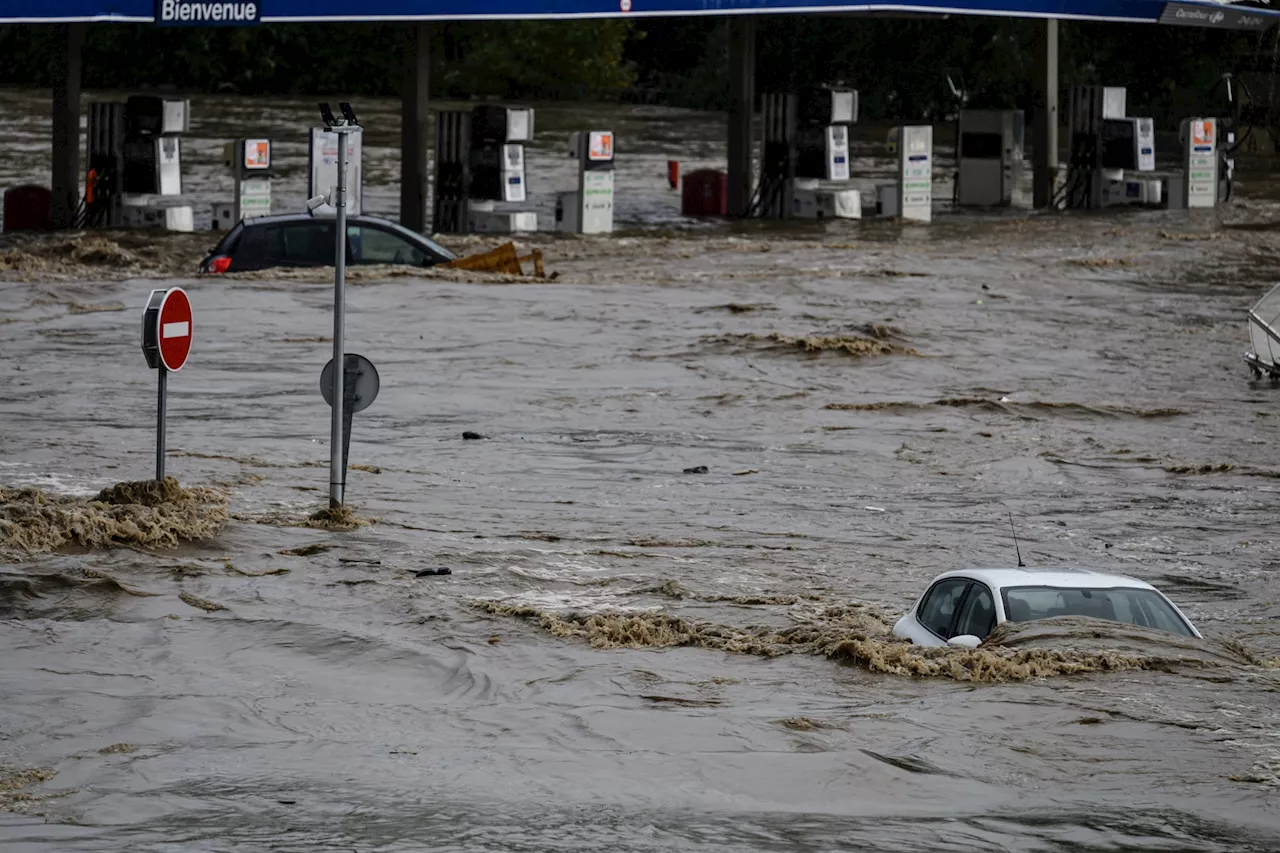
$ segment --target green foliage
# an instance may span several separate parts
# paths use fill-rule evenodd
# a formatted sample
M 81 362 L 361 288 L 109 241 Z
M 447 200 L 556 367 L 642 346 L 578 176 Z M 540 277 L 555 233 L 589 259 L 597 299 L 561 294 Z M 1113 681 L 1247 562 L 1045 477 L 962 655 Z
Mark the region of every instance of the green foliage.
M 512 98 L 569 98 L 619 92 L 633 85 L 636 72 L 623 58 L 631 24 L 613 19 L 575 22 L 517 22 L 461 23 L 449 27 L 458 61 L 443 69 L 439 87 L 432 87 L 454 96 L 489 95 Z

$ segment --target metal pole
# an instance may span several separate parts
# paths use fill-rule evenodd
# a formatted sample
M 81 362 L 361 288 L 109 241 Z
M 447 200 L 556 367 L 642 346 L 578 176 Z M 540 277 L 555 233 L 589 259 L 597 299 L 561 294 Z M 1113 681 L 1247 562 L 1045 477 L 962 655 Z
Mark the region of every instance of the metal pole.
M 156 457 L 156 481 L 163 481 L 165 477 L 165 446 L 166 442 L 165 429 L 167 393 L 167 371 L 162 365 L 158 370 L 157 434 Z
M 336 236 L 332 390 L 331 450 L 330 471 L 330 507 L 335 508 L 342 505 L 344 500 L 345 470 L 343 455 L 343 431 L 345 355 L 344 350 L 345 308 L 344 304 L 346 229 L 346 173 L 347 133 L 337 127 L 338 144 L 336 197 L 333 201 L 336 211 Z

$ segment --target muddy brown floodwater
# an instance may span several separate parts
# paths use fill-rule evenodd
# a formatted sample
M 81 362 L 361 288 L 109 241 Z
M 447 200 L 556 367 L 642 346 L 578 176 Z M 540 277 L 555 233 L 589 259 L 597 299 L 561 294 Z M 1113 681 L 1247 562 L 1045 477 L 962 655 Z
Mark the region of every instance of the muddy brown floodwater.
M 1150 212 L 1086 216 L 942 216 L 930 226 L 862 223 L 653 229 L 598 239 L 535 237 L 558 280 L 364 274 L 348 288 L 348 347 L 378 364 L 382 395 L 355 419 L 346 517 L 323 518 L 329 415 L 316 386 L 329 352 L 331 286 L 326 271 L 191 279 L 203 242 L 86 234 L 93 247 L 7 242 L 0 303 L 0 844 L 9 851 L 898 851 L 1274 851 L 1280 848 L 1280 391 L 1247 376 L 1243 311 L 1271 282 L 1280 248 L 1280 204 L 1262 166 L 1245 164 L 1243 199 L 1214 213 Z M 958 566 L 1014 564 L 1008 514 L 1013 513 L 1027 563 L 1124 572 L 1158 584 L 1202 627 L 1204 642 L 1068 619 L 1001 633 L 979 650 L 918 650 L 892 641 L 887 630 L 934 574 Z M 190 365 L 170 380 L 168 484 L 138 487 L 152 470 L 155 378 L 138 353 L 138 311 L 153 286 L 184 285 L 197 310 Z M 665 204 L 659 173 L 638 208 Z

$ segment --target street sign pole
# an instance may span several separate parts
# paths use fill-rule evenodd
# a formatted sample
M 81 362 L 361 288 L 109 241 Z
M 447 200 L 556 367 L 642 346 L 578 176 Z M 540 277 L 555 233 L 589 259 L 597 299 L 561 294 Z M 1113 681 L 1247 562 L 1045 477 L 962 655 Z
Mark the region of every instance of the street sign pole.
M 166 437 L 165 433 L 167 390 L 167 371 L 162 365 L 158 370 L 157 436 L 156 461 L 156 481 L 163 481 L 165 477 L 165 453 Z
M 345 280 L 346 212 L 345 208 L 346 180 L 346 135 L 341 129 L 337 129 L 338 146 L 337 159 L 337 187 L 335 192 L 336 226 L 333 353 L 333 362 L 339 365 L 344 364 L 345 303 Z M 344 370 L 333 370 L 333 403 L 331 425 L 330 496 L 330 507 L 338 507 L 344 502 L 345 468 L 342 457 L 342 435 L 344 400 Z
M 320 111 L 327 128 L 337 135 L 337 183 L 332 204 L 335 209 L 335 279 L 334 300 L 333 365 L 345 365 L 345 302 L 347 154 L 347 135 L 361 129 L 349 104 L 340 104 L 343 119 L 334 118 L 328 104 L 321 103 Z M 344 369 L 332 370 L 332 401 L 330 479 L 330 508 L 340 507 L 344 501 L 346 470 L 343 448 L 345 396 L 344 391 Z
M 193 338 L 194 324 L 190 301 L 182 287 L 165 290 L 153 290 L 144 309 L 142 328 L 142 349 L 148 366 L 158 372 L 156 436 L 156 481 L 163 481 L 165 477 L 167 386 L 168 374 L 182 369 L 188 359 Z
M 341 469 L 345 473 L 348 465 L 353 415 L 366 409 L 373 403 L 379 392 L 380 380 L 376 367 L 367 358 L 353 353 L 345 355 L 342 383 L 343 398 L 336 398 L 333 394 L 335 385 L 339 385 L 332 377 L 335 362 L 331 361 L 321 370 L 320 387 L 322 398 L 336 411 L 342 410 Z M 340 401 L 340 406 L 334 406 L 335 400 Z

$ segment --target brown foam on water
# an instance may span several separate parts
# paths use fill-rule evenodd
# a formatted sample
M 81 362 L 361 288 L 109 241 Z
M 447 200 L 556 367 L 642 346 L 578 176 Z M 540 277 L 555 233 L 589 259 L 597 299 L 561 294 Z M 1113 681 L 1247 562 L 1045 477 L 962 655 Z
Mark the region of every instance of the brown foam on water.
M 56 280 L 116 279 L 162 275 L 193 274 L 208 244 L 208 234 L 176 234 L 153 229 L 113 229 L 90 232 L 45 234 L 29 233 L 6 235 L 0 245 L 0 274 L 10 273 L 7 278 L 19 277 L 25 280 Z
M 1042 412 L 1048 413 L 1081 414 L 1096 416 L 1154 418 L 1173 417 L 1187 413 L 1182 410 L 1171 408 L 1146 408 L 1123 406 L 1090 405 L 1071 402 L 1037 401 L 1017 402 L 994 400 L 975 397 L 946 398 L 927 402 L 895 401 L 880 401 L 865 403 L 832 403 L 825 405 L 824 409 L 834 411 L 916 411 L 932 407 L 955 408 L 978 408 L 1018 415 Z
M 70 544 L 90 548 L 106 548 L 123 545 L 171 548 L 182 542 L 206 539 L 217 533 L 227 520 L 227 496 L 217 490 L 201 487 L 184 488 L 171 476 L 162 481 L 124 482 L 106 489 L 90 499 L 52 495 L 37 488 L 7 489 L 0 486 L 0 544 L 31 553 L 48 552 Z
M 73 791 L 59 791 L 44 793 L 38 793 L 30 789 L 57 776 L 57 770 L 46 768 L 22 768 L 0 765 L 0 811 L 39 817 L 47 815 L 42 805 L 45 801 L 64 796 Z
M 303 516 L 282 512 L 274 512 L 256 516 L 239 515 L 233 516 L 238 520 L 259 524 L 281 527 L 296 527 L 317 529 L 331 531 L 351 531 L 372 523 L 372 519 L 357 516 L 350 506 L 345 504 L 335 508 L 326 506 L 308 515 Z
M 786 351 L 797 351 L 808 354 L 819 354 L 823 352 L 836 352 L 855 357 L 864 357 L 888 355 L 920 355 L 918 351 L 913 348 L 887 342 L 885 337 L 868 337 L 847 334 L 790 336 L 774 331 L 766 335 L 752 334 L 726 334 L 707 338 L 711 343 L 776 349 Z M 893 333 L 886 327 L 872 327 L 872 334 L 883 332 L 887 336 Z
M 225 606 L 200 597 L 186 591 L 182 591 L 179 595 L 180 600 L 192 607 L 210 613 L 227 610 Z
M 859 605 L 823 608 L 798 625 L 783 629 L 740 627 L 694 621 L 662 611 L 577 613 L 556 613 L 529 606 L 481 600 L 474 605 L 489 614 L 531 620 L 556 637 L 581 639 L 599 649 L 693 647 L 731 653 L 775 657 L 797 653 L 821 655 L 877 673 L 919 677 L 938 677 L 974 683 L 998 683 L 1077 674 L 1139 670 L 1173 671 L 1183 669 L 1258 666 L 1258 662 L 1226 646 L 1137 628 L 1075 617 L 1000 627 L 979 649 L 933 648 L 914 645 L 891 636 L 888 618 Z
M 655 587 L 648 587 L 632 591 L 632 595 L 654 594 L 685 600 L 693 600 L 710 603 L 728 603 L 744 605 L 779 605 L 784 606 L 798 604 L 803 600 L 800 596 L 780 594 L 755 594 L 727 595 L 698 593 L 685 587 L 677 581 L 669 580 Z

